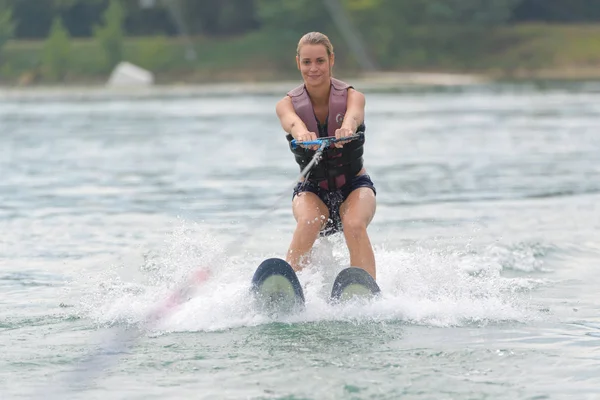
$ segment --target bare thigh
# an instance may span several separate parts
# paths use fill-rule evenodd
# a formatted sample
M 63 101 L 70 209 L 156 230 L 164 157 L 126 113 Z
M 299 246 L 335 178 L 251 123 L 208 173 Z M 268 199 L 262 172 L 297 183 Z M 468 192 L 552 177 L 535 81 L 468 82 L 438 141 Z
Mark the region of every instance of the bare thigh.
M 340 216 L 344 225 L 347 225 L 348 222 L 356 224 L 364 224 L 365 227 L 369 225 L 375 215 L 376 207 L 376 197 L 372 189 L 365 187 L 361 187 L 352 191 L 346 200 L 340 205 Z
M 329 217 L 329 212 L 327 207 L 323 201 L 315 194 L 311 192 L 302 192 L 295 196 L 292 202 L 292 209 L 294 217 L 297 222 L 304 221 L 304 222 L 320 220 L 321 221 L 320 226 L 323 227 Z

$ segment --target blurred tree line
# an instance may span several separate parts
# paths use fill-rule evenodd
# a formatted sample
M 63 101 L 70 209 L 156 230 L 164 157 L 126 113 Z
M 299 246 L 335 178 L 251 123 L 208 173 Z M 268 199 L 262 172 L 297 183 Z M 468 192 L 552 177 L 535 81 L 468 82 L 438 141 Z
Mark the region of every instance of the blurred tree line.
M 176 35 L 181 29 L 169 9 L 170 3 L 180 9 L 187 32 L 192 35 L 224 36 L 249 32 L 273 23 L 286 26 L 302 24 L 308 20 L 313 26 L 322 26 L 323 22 L 331 23 L 321 0 L 299 0 L 295 1 L 279 0 L 120 0 L 124 10 L 124 32 L 130 36 L 158 35 Z M 378 19 L 398 18 L 398 23 L 418 24 L 428 19 L 434 22 L 486 23 L 500 20 L 511 23 L 524 21 L 575 22 L 600 21 L 600 6 L 596 0 L 370 0 L 339 0 L 363 23 L 379 24 Z M 0 31 L 6 24 L 6 14 L 10 12 L 14 26 L 13 37 L 19 39 L 39 39 L 47 37 L 54 20 L 58 15 L 71 37 L 92 37 L 94 26 L 101 23 L 103 13 L 109 5 L 109 0 L 0 0 Z M 361 14 L 370 14 L 366 22 Z M 287 20 L 280 20 L 284 14 Z
M 179 32 L 179 27 L 169 8 L 173 5 L 180 9 L 190 34 L 219 35 L 227 35 L 241 33 L 258 28 L 258 21 L 256 17 L 256 2 L 252 0 L 120 0 L 126 16 L 124 20 L 124 29 L 127 35 L 134 36 L 154 35 L 158 34 L 175 35 Z M 47 37 L 55 17 L 59 16 L 72 37 L 92 37 L 94 26 L 101 24 L 103 12 L 109 7 L 110 0 L 0 0 L 0 12 L 11 11 L 15 22 L 14 37 L 18 39 L 39 39 Z
M 60 81 L 69 73 L 85 75 L 106 73 L 125 57 L 153 71 L 185 68 L 181 60 L 186 59 L 167 37 L 180 36 L 198 38 L 194 44 L 188 39 L 188 50 L 201 43 L 205 55 L 210 37 L 217 46 L 220 40 L 235 36 L 251 37 L 255 32 L 263 35 L 249 47 L 236 49 L 237 54 L 268 54 L 270 61 L 288 67 L 290 46 L 295 46 L 300 34 L 313 30 L 326 32 L 337 46 L 345 49 L 337 58 L 344 65 L 357 65 L 357 54 L 349 55 L 347 38 L 343 37 L 339 18 L 333 18 L 331 4 L 335 1 L 342 9 L 350 26 L 344 27 L 360 34 L 366 45 L 369 55 L 384 69 L 393 69 L 400 65 L 409 68 L 426 68 L 431 65 L 464 70 L 480 66 L 482 55 L 514 45 L 514 38 L 494 36 L 494 32 L 500 28 L 524 22 L 583 23 L 600 20 L 599 0 L 248 0 L 0 0 L 0 77 L 12 75 L 24 69 L 35 70 L 47 80 Z M 11 63 L 4 62 L 2 49 L 9 39 L 28 40 L 44 40 L 43 50 L 38 57 L 22 51 L 23 58 L 12 57 Z M 534 67 L 548 60 L 528 59 L 529 55 L 515 53 L 513 59 L 520 59 Z M 71 38 L 93 38 L 94 51 L 89 48 Z M 209 62 L 223 55 L 216 50 L 213 55 L 196 62 Z M 136 38 L 127 48 L 124 37 Z M 70 50 L 75 45 L 79 46 L 77 51 Z M 222 57 L 232 57 L 230 52 Z

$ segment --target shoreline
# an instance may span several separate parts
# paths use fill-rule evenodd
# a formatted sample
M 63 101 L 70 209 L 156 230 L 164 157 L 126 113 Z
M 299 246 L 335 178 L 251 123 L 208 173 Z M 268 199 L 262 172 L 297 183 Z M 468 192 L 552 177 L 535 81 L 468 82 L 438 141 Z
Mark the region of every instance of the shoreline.
M 416 41 L 399 56 L 380 52 L 376 56 L 385 70 L 373 73 L 361 73 L 349 53 L 338 59 L 333 75 L 365 90 L 383 90 L 419 86 L 459 87 L 495 82 L 551 81 L 600 81 L 600 24 L 585 24 L 522 23 L 488 30 L 477 46 L 462 43 L 457 49 L 440 46 L 439 38 L 460 33 L 460 27 L 447 26 L 438 31 L 430 32 L 415 26 L 406 33 Z M 223 38 L 193 37 L 187 45 L 178 37 L 124 37 L 122 61 L 139 66 L 154 73 L 154 87 L 162 91 L 224 94 L 236 92 L 236 87 L 249 92 L 280 92 L 288 89 L 288 81 L 295 85 L 300 81 L 292 52 L 288 54 L 288 49 L 296 46 L 296 41 L 286 36 L 275 39 L 270 31 L 258 31 L 251 33 Z M 94 38 L 72 38 L 68 65 L 62 68 L 62 82 L 54 82 L 43 59 L 45 40 L 9 40 L 3 48 L 3 64 L 0 69 L 0 92 L 31 90 L 41 92 L 55 91 L 57 87 L 70 91 L 103 91 L 113 69 L 104 66 L 101 48 Z M 185 59 L 184 54 L 190 44 L 203 56 L 193 60 Z M 137 88 L 131 92 L 143 91 Z
M 145 86 L 139 85 L 110 86 L 99 83 L 81 84 L 25 85 L 0 85 L 0 99 L 72 98 L 85 99 L 122 98 L 177 97 L 212 96 L 231 96 L 239 94 L 262 95 L 282 95 L 299 84 L 300 80 L 283 79 L 272 81 L 242 81 L 205 83 L 163 82 Z M 556 82 L 560 83 L 579 82 L 600 82 L 600 72 L 598 77 L 581 76 L 577 74 L 557 74 L 550 71 L 546 73 L 524 74 L 512 78 L 473 74 L 413 72 L 393 72 L 367 73 L 352 77 L 342 77 L 358 89 L 367 92 L 385 92 L 423 88 L 450 88 L 473 87 L 497 84 L 525 84 L 537 82 Z
M 283 94 L 300 83 L 300 79 L 296 80 L 288 80 L 247 82 L 247 81 L 205 83 L 161 83 L 150 85 L 134 85 L 112 86 L 97 84 L 30 85 L 26 86 L 0 86 L 0 98 L 25 96 L 29 94 L 35 97 L 51 97 L 83 94 L 87 97 L 102 97 L 108 95 L 112 97 L 148 97 L 153 95 L 180 96 L 205 96 L 246 94 L 267 95 L 274 95 Z M 377 91 L 399 89 L 414 87 L 427 87 L 442 86 L 446 87 L 472 85 L 476 85 L 490 82 L 488 78 L 476 75 L 435 73 L 400 73 L 386 72 L 365 74 L 352 78 L 342 78 L 351 82 L 353 86 L 365 91 Z

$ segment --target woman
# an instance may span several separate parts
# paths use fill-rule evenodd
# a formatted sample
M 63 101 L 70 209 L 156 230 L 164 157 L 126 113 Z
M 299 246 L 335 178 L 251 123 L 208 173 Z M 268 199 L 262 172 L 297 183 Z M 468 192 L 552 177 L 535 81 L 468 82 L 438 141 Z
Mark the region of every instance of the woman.
M 327 235 L 342 229 L 349 250 L 351 266 L 363 268 L 375 279 L 376 271 L 374 254 L 367 232 L 367 227 L 375 214 L 376 204 L 376 190 L 363 165 L 362 157 L 364 139 L 339 142 L 324 152 L 323 158 L 294 189 L 292 206 L 297 225 L 286 258 L 296 272 L 306 265 L 308 255 L 319 234 Z M 354 135 L 358 132 L 364 132 L 364 118 L 365 96 L 347 84 L 331 77 L 335 58 L 332 45 L 327 36 L 317 32 L 311 32 L 301 37 L 297 49 L 296 61 L 304 82 L 276 104 L 276 111 L 282 127 L 287 133 L 288 140 L 308 141 L 327 136 L 342 138 Z M 317 148 L 298 147 L 292 150 L 301 169 L 311 160 Z

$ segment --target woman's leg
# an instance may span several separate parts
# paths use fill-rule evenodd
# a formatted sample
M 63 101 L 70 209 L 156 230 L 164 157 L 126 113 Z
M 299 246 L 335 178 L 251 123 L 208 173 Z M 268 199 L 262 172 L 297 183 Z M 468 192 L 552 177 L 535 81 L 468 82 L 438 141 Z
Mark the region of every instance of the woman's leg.
M 295 271 L 299 271 L 303 268 L 306 261 L 306 255 L 311 249 L 318 236 L 321 229 L 327 221 L 329 217 L 329 212 L 327 207 L 317 195 L 311 192 L 302 192 L 295 196 L 292 202 L 292 206 L 293 214 L 297 222 L 297 225 L 285 260 L 290 264 Z
M 343 227 L 343 231 L 350 254 L 350 260 L 351 266 L 363 268 L 376 280 L 376 267 L 373 249 L 367 233 L 367 227 L 373 218 L 376 210 L 376 199 L 373 190 L 367 187 L 360 187 L 351 192 L 348 197 L 340 207 L 340 215 Z

